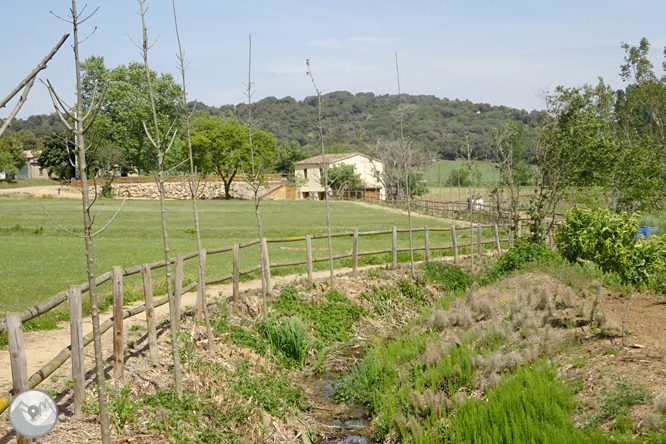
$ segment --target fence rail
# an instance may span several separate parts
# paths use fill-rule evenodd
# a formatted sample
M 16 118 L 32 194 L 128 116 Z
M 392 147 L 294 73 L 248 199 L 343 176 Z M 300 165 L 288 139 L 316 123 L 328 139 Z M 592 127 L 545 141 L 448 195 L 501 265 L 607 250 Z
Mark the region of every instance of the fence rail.
M 9 341 L 9 351 L 12 363 L 13 381 L 13 391 L 0 398 L 0 414 L 6 410 L 14 394 L 24 389 L 36 387 L 71 357 L 74 364 L 72 378 L 75 382 L 74 412 L 80 412 L 83 395 L 78 381 L 83 381 L 83 348 L 93 341 L 93 332 L 83 336 L 81 332 L 81 294 L 90 288 L 86 282 L 79 285 L 75 285 L 22 312 L 8 313 L 0 324 L 0 330 L 20 339 Z M 240 270 L 239 250 L 260 244 L 268 290 L 272 290 L 271 269 L 283 267 L 306 265 L 307 279 L 313 283 L 313 263 L 329 261 L 329 257 L 313 257 L 312 240 L 326 238 L 326 233 L 291 237 L 256 239 L 227 246 L 177 255 L 168 262 L 175 264 L 175 282 L 174 297 L 177 312 L 181 313 L 181 295 L 200 286 L 232 281 L 232 303 L 235 311 L 239 305 L 239 284 L 241 276 L 261 270 L 261 264 Z M 153 309 L 169 302 L 167 297 L 152 301 L 152 271 L 166 266 L 166 260 L 138 265 L 127 268 L 117 267 L 96 277 L 96 285 L 113 280 L 114 316 L 106 320 L 101 326 L 101 333 L 114 328 L 114 355 L 121 359 L 114 359 L 114 376 L 122 381 L 123 331 L 123 320 L 146 312 L 149 334 L 149 356 L 156 357 L 156 344 L 151 333 L 154 322 Z M 28 378 L 25 360 L 25 350 L 22 339 L 22 324 L 57 307 L 69 300 L 72 345 L 66 347 L 37 372 Z M 430 252 L 440 250 L 451 250 L 455 264 L 459 263 L 460 248 L 468 249 L 472 255 L 476 246 L 477 254 L 482 254 L 484 245 L 491 245 L 501 255 L 502 245 L 514 241 L 510 238 L 500 239 L 499 228 L 507 225 L 477 223 L 473 226 L 459 227 L 429 227 L 415 228 L 410 231 L 424 233 L 423 245 L 412 245 L 411 251 L 424 251 L 426 260 L 430 260 Z M 409 252 L 411 248 L 398 248 L 397 233 L 406 233 L 411 230 L 393 226 L 390 230 L 360 232 L 356 230 L 331 234 L 332 237 L 352 237 L 351 252 L 333 255 L 334 260 L 352 258 L 352 276 L 358 276 L 358 258 L 362 256 L 391 254 L 391 267 L 397 268 L 399 252 Z M 230 252 L 233 256 L 232 272 L 218 277 L 201 280 L 205 273 L 200 273 L 198 279 L 183 288 L 184 262 L 198 257 Z M 286 262 L 270 263 L 267 243 L 305 242 L 305 259 Z M 123 277 L 139 274 L 143 275 L 145 303 L 129 309 L 123 309 Z M 368 251 L 358 251 L 359 238 L 363 236 L 377 236 L 391 235 L 391 248 Z M 437 245 L 430 244 L 430 232 L 451 232 L 451 242 Z M 483 239 L 483 228 L 493 228 L 491 239 Z M 467 243 L 459 242 L 460 232 L 470 231 Z M 197 292 L 197 306 L 205 296 Z M 549 230 L 549 239 L 552 247 L 552 237 Z

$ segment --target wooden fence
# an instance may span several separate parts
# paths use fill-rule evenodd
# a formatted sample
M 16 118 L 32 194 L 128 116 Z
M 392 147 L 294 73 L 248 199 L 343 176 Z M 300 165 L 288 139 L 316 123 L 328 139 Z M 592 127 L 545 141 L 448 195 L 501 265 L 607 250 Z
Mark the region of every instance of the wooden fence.
M 92 332 L 84 336 L 82 332 L 81 294 L 90 288 L 86 282 L 79 285 L 75 285 L 22 312 L 8 313 L 0 324 L 0 331 L 8 333 L 13 385 L 12 391 L 0 398 L 0 414 L 6 410 L 13 396 L 22 390 L 36 387 L 71 357 L 75 415 L 79 415 L 84 398 L 84 379 L 83 348 L 94 341 Z M 175 278 L 174 299 L 180 320 L 181 295 L 197 287 L 204 288 L 204 284 L 213 284 L 228 281 L 232 282 L 232 300 L 234 309 L 238 310 L 240 277 L 262 269 L 260 264 L 241 270 L 239 257 L 241 249 L 259 244 L 263 258 L 268 289 L 272 289 L 271 269 L 282 267 L 306 265 L 308 282 L 313 282 L 313 263 L 329 261 L 329 257 L 313 257 L 312 240 L 326 238 L 325 234 L 280 238 L 265 238 L 187 254 L 178 253 L 170 262 L 175 264 Z M 143 264 L 124 269 L 118 266 L 96 277 L 96 285 L 112 280 L 113 304 L 113 316 L 101 325 L 102 334 L 113 327 L 114 355 L 114 377 L 123 380 L 123 320 L 145 312 L 146 316 L 149 351 L 149 359 L 157 359 L 157 347 L 154 309 L 168 302 L 168 296 L 153 301 L 152 280 L 152 271 L 164 267 L 167 263 L 163 261 Z M 66 301 L 69 301 L 70 317 L 71 345 L 63 349 L 41 369 L 28 378 L 25 348 L 23 343 L 22 324 L 55 308 Z M 429 260 L 433 251 L 442 250 L 451 250 L 455 264 L 459 263 L 459 253 L 461 248 L 469 249 L 472 254 L 475 246 L 478 254 L 482 253 L 486 245 L 501 254 L 503 244 L 511 242 L 510 238 L 500 239 L 499 224 L 477 225 L 464 227 L 425 227 L 412 229 L 412 233 L 423 233 L 424 244 L 412 247 L 412 251 L 423 251 L 425 259 Z M 398 248 L 397 233 L 408 233 L 410 229 L 399 229 L 394 226 L 389 230 L 361 232 L 357 230 L 332 234 L 335 238 L 351 238 L 351 252 L 332 256 L 334 260 L 351 258 L 352 275 L 357 277 L 359 257 L 372 255 L 391 254 L 391 268 L 397 268 L 399 252 L 408 252 L 411 248 Z M 232 269 L 230 273 L 209 279 L 202 278 L 206 273 L 199 273 L 199 280 L 183 287 L 184 262 L 198 257 L 225 253 L 232 254 Z M 270 263 L 267 243 L 285 243 L 300 242 L 305 243 L 305 259 L 290 262 Z M 143 276 L 144 304 L 127 309 L 123 308 L 123 277 L 139 274 Z M 391 248 L 371 251 L 359 251 L 359 238 L 369 236 L 390 236 Z M 431 233 L 450 232 L 451 243 L 431 243 Z M 469 231 L 469 242 L 459 243 L 460 232 Z M 492 232 L 484 241 L 482 232 L 484 228 L 492 228 Z M 198 292 L 197 311 L 201 308 L 199 303 L 204 297 Z M 548 231 L 549 241 L 552 247 L 552 233 Z
M 472 203 L 473 211 L 467 201 L 443 201 L 423 199 L 416 197 L 410 200 L 411 210 L 420 213 L 450 219 L 456 219 L 469 220 L 471 213 L 475 222 L 508 224 L 511 220 L 511 210 L 501 205 Z M 379 196 L 360 191 L 346 191 L 338 195 L 334 193 L 333 197 L 342 200 L 363 200 L 407 210 L 407 199 L 403 197 L 397 197 L 380 200 Z M 546 215 L 558 224 L 561 223 L 562 213 L 550 213 Z M 528 209 L 519 209 L 518 213 L 522 221 L 529 221 L 527 215 Z

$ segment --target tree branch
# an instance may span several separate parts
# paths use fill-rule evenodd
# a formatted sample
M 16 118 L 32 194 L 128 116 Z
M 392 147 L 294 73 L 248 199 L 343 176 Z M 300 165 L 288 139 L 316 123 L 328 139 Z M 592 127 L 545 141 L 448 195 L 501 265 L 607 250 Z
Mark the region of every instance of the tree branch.
M 92 235 L 93 238 L 104 231 L 114 220 L 120 212 L 122 209 L 126 201 L 127 196 L 125 196 L 121 205 L 111 219 L 105 225 L 105 226 L 93 234 Z
M 59 228 L 68 233 L 72 235 L 80 238 L 84 238 L 84 236 L 73 232 L 66 229 L 59 224 L 52 218 L 44 206 L 43 208 L 47 216 L 51 221 L 53 223 Z

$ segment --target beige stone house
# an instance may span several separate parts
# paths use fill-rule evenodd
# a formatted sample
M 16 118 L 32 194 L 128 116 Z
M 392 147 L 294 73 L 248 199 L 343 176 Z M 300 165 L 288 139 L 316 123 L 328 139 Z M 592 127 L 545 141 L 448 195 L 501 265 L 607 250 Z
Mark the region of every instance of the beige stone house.
M 25 151 L 26 156 L 27 160 L 26 164 L 21 168 L 16 176 L 17 179 L 50 179 L 48 169 L 40 167 L 40 166 L 37 162 L 40 152 L 38 151 Z
M 338 154 L 329 154 L 325 156 L 327 166 L 346 164 L 355 166 L 355 170 L 361 177 L 365 185 L 365 189 L 363 193 L 363 197 L 372 199 L 385 200 L 385 191 L 379 179 L 383 171 L 383 166 L 382 162 L 364 154 L 358 153 L 340 153 Z M 298 199 L 310 199 L 321 200 L 325 199 L 324 192 L 324 187 L 320 175 L 322 171 L 323 163 L 322 156 L 316 156 L 311 158 L 300 161 L 295 164 L 295 177 L 298 183 L 302 183 L 298 190 Z M 360 196 L 348 196 L 351 197 L 362 197 Z

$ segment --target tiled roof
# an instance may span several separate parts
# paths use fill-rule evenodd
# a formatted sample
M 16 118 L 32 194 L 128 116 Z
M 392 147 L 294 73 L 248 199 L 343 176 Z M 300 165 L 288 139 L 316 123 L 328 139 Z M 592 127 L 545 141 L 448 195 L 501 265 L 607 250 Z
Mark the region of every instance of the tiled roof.
M 358 152 L 352 153 L 346 153 L 326 154 L 326 163 L 329 164 L 345 160 L 352 157 L 359 156 L 365 157 L 372 160 L 376 160 L 378 159 L 373 159 L 366 155 Z M 296 163 L 295 165 L 309 165 L 314 164 L 319 165 L 323 164 L 323 160 L 321 155 L 302 160 Z

